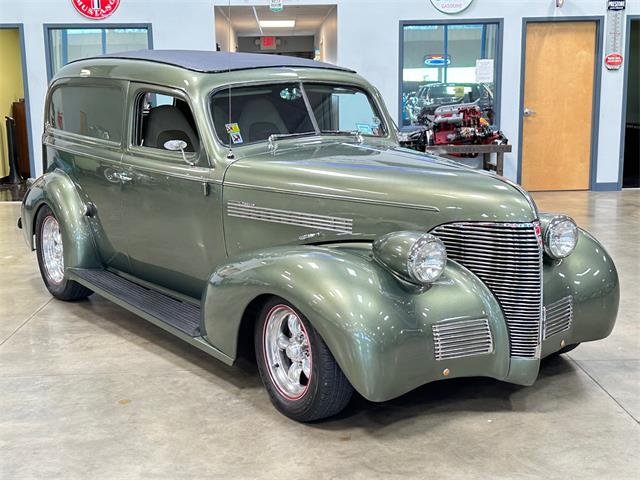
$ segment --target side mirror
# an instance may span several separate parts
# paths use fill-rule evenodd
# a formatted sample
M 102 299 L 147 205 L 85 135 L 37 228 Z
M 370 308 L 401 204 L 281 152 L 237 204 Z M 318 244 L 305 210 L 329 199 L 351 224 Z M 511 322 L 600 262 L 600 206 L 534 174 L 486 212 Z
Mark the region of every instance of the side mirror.
M 184 150 L 187 146 L 187 144 L 185 141 L 177 139 L 167 140 L 163 145 L 166 150 L 175 151 L 180 151 L 182 155 L 184 162 L 191 166 L 195 166 L 195 163 L 187 160 L 185 155 Z

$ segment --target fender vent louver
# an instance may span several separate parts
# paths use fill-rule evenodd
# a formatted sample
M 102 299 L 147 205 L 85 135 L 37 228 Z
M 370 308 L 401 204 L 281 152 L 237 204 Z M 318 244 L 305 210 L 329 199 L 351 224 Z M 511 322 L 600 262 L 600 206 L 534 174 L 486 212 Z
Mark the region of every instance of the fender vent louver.
M 571 325 L 573 313 L 573 296 L 567 296 L 559 300 L 544 307 L 544 339 L 569 329 Z
M 436 323 L 432 327 L 434 342 L 435 360 L 443 360 L 490 353 L 493 351 L 493 341 L 487 318 L 482 319 L 462 320 L 449 320 Z

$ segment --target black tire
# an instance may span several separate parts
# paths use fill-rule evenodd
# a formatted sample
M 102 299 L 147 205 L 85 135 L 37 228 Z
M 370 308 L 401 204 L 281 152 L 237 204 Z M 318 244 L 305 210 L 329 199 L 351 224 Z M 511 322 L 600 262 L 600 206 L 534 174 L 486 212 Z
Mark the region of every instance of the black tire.
M 93 291 L 76 282 L 65 277 L 59 282 L 54 281 L 48 273 L 43 259 L 42 238 L 42 232 L 43 226 L 47 217 L 52 217 L 57 220 L 54 214 L 49 207 L 45 205 L 39 209 L 36 219 L 35 225 L 36 245 L 36 250 L 39 268 L 43 280 L 50 293 L 56 298 L 66 301 L 73 301 L 86 298 L 91 295 Z
M 580 343 L 577 343 L 573 344 L 567 345 L 556 352 L 557 355 L 568 353 L 576 348 L 580 345 Z
M 256 358 L 260 375 L 273 404 L 281 413 L 297 421 L 304 422 L 310 422 L 326 418 L 335 415 L 344 409 L 348 403 L 353 393 L 353 388 L 338 365 L 330 351 L 323 340 L 307 319 L 291 304 L 275 296 L 263 306 L 256 323 L 254 337 Z M 301 321 L 308 340 L 312 360 L 311 365 L 311 373 L 306 389 L 302 395 L 294 399 L 288 398 L 276 385 L 267 368 L 265 348 L 265 326 L 270 313 L 275 309 L 282 306 L 287 307 L 294 311 Z

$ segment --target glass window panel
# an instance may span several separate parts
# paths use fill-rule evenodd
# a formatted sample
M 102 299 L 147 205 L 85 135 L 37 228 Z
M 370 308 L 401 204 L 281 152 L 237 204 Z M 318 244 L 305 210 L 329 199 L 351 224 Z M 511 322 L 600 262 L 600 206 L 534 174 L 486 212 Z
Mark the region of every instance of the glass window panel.
M 287 84 L 265 85 L 227 89 L 220 91 L 213 96 L 211 106 L 215 130 L 219 139 L 226 144 L 230 141 L 234 144 L 244 144 L 267 140 L 271 134 L 286 134 L 315 132 L 298 83 Z M 228 110 L 231 105 L 231 114 Z
M 357 131 L 366 136 L 380 136 L 385 134 L 384 125 L 378 112 L 371 100 L 365 92 L 356 88 L 327 85 L 308 84 L 304 83 L 304 87 L 320 130 L 327 131 L 343 131 L 352 132 Z
M 52 75 L 69 62 L 106 53 L 144 49 L 149 48 L 147 28 L 56 28 L 49 30 L 49 49 L 51 71 Z
M 483 111 L 483 115 L 492 123 L 494 122 L 494 94 L 496 83 L 497 63 L 485 64 L 488 68 L 483 77 L 477 77 L 476 60 L 497 58 L 498 23 L 464 24 L 444 24 L 406 25 L 403 29 L 402 86 L 401 97 L 402 113 L 401 126 L 417 125 L 420 113 L 426 111 L 433 112 L 439 105 L 464 102 L 477 102 Z
M 110 141 L 120 142 L 122 137 L 123 111 L 124 98 L 122 90 L 116 87 L 98 86 L 78 86 L 64 85 L 55 89 L 52 94 L 49 109 L 49 123 L 55 128 L 67 132 Z

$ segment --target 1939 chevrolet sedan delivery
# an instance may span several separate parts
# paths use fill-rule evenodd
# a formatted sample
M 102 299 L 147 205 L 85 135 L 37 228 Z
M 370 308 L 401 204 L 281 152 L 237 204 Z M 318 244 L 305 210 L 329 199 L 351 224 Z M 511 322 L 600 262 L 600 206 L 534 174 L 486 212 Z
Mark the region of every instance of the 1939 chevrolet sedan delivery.
M 43 142 L 48 171 L 34 182 L 24 200 L 19 224 L 31 248 L 36 250 L 42 277 L 52 295 L 63 300 L 77 300 L 98 293 L 230 365 L 244 350 L 255 355 L 261 376 L 276 408 L 296 420 L 309 421 L 333 415 L 344 408 L 354 389 L 371 401 L 387 401 L 426 383 L 445 378 L 484 376 L 522 385 L 534 383 L 543 357 L 610 334 L 618 309 L 619 287 L 615 266 L 603 246 L 566 216 L 539 213 L 528 193 L 506 179 L 399 147 L 392 122 L 376 89 L 352 71 L 312 61 L 276 56 L 186 51 L 141 51 L 77 61 L 64 67 L 53 79 L 47 96 Z

